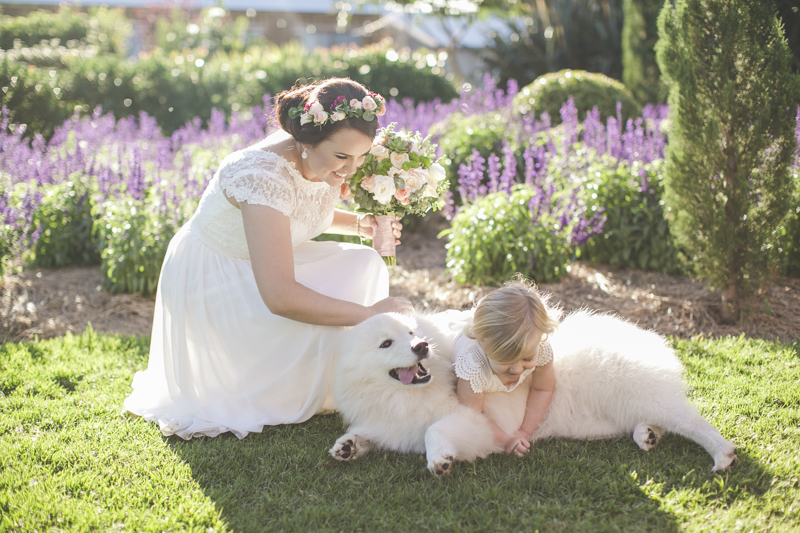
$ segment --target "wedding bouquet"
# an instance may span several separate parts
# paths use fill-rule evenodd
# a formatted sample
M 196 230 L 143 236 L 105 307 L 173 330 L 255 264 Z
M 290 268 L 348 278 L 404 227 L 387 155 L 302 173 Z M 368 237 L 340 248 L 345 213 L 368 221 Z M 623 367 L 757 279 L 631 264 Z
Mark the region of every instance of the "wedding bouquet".
M 374 215 L 378 226 L 373 233 L 373 247 L 383 256 L 386 263 L 391 266 L 396 264 L 395 251 L 395 239 L 391 229 L 391 221 L 394 216 L 401 217 L 406 214 L 423 214 L 431 210 L 441 209 L 444 205 L 443 195 L 449 188 L 445 170 L 439 163 L 434 161 L 436 145 L 430 142 L 430 137 L 423 138 L 419 132 L 409 133 L 394 131 L 397 124 L 393 123 L 379 131 L 371 149 L 364 162 L 342 187 L 343 199 L 356 203 L 356 212 Z

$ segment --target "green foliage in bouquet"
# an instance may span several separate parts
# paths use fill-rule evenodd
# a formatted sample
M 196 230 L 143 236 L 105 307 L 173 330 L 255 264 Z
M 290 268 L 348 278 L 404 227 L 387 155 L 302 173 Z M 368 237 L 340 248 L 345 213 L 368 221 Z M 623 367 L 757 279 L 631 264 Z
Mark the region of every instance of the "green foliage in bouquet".
M 440 209 L 444 206 L 443 196 L 449 186 L 443 167 L 434 161 L 436 145 L 432 144 L 429 137 L 423 139 L 418 131 L 413 134 L 393 130 L 397 124 L 393 123 L 380 130 L 372 149 L 356 172 L 348 182 L 348 187 L 357 212 L 384 215 L 402 216 L 406 214 L 420 215 Z
M 585 201 L 589 207 L 603 208 L 606 219 L 602 233 L 591 237 L 581 249 L 581 258 L 596 263 L 608 264 L 617 267 L 671 273 L 679 272 L 680 268 L 678 249 L 670 233 L 662 199 L 663 189 L 660 160 L 646 165 L 636 163 L 618 162 L 609 157 L 595 159 L 586 172 L 588 184 Z
M 492 193 L 466 205 L 455 215 L 450 227 L 439 235 L 449 237 L 447 245 L 447 268 L 457 282 L 487 285 L 498 285 L 518 272 L 533 279 L 539 283 L 557 281 L 567 275 L 567 268 L 573 257 L 573 250 L 569 240 L 571 227 L 561 227 L 551 214 L 540 214 L 534 223 L 529 203 L 535 192 L 532 187 L 518 185 L 513 188 L 510 195 L 503 192 Z
M 99 264 L 100 258 L 96 243 L 92 237 L 93 218 L 92 214 L 93 202 L 90 189 L 83 176 L 73 175 L 71 181 L 46 187 L 42 200 L 33 216 L 32 231 L 38 228 L 40 235 L 33 248 L 33 257 L 31 263 L 35 266 L 46 268 L 57 268 L 74 265 L 83 266 Z
M 605 122 L 606 118 L 616 116 L 618 101 L 622 106 L 621 111 L 623 123 L 628 119 L 641 116 L 642 110 L 629 91 L 619 82 L 602 74 L 576 70 L 564 70 L 540 76 L 532 83 L 522 88 L 514 99 L 514 109 L 521 113 L 534 113 L 538 117 L 544 112 L 548 113 L 554 124 L 560 122 L 560 109 L 572 96 L 580 119 L 584 119 L 587 113 L 597 106 L 600 113 L 601 121 Z

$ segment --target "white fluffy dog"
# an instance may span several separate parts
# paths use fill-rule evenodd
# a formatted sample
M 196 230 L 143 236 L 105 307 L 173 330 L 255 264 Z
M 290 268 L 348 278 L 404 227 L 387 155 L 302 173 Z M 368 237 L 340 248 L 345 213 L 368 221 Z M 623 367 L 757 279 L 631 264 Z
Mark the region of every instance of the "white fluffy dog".
M 341 462 L 357 459 L 375 447 L 406 453 L 426 453 L 429 470 L 436 475 L 448 474 L 453 461 L 472 461 L 503 449 L 495 443 L 486 417 L 458 403 L 455 391 L 456 378 L 452 367 L 454 338 L 457 332 L 449 328 L 455 316 L 464 324 L 467 314 L 452 311 L 414 318 L 391 313 L 373 317 L 342 335 L 333 381 L 333 393 L 349 431 L 337 440 L 330 453 Z M 545 437 L 568 437 L 582 439 L 610 438 L 631 435 L 642 450 L 650 450 L 666 431 L 678 433 L 702 445 L 714 459 L 714 472 L 730 467 L 735 459 L 734 447 L 687 401 L 681 363 L 662 337 L 615 317 L 579 312 L 567 316 L 550 339 L 554 352 L 556 388 L 545 420 L 531 437 L 531 442 Z M 520 385 L 511 393 L 485 394 L 484 413 L 509 434 L 521 427 L 528 389 Z

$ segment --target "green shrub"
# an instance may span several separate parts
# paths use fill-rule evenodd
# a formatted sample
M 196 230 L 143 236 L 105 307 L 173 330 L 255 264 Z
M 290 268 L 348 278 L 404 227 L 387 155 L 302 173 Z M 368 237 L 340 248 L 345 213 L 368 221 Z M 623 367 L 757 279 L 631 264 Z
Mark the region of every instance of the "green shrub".
M 315 77 L 349 76 L 379 93 L 423 101 L 456 97 L 454 88 L 426 62 L 423 66 L 411 56 L 394 60 L 387 44 L 362 49 L 340 48 L 329 51 L 316 50 L 308 54 L 297 43 L 278 47 L 253 47 L 244 52 L 218 53 L 209 58 L 207 50 L 188 50 L 180 54 L 156 50 L 150 56 L 134 61 L 111 54 L 92 56 L 66 54 L 62 61 L 64 68 L 40 68 L 4 57 L 0 61 L 0 104 L 11 109 L 10 122 L 28 124 L 28 136 L 41 132 L 46 138 L 77 108 L 83 112 L 93 111 L 98 105 L 118 118 L 138 114 L 142 111 L 155 118 L 167 135 L 197 117 L 206 122 L 215 108 L 227 113 L 261 104 L 265 94 L 275 95 L 309 74 Z
M 33 233 L 31 230 L 33 213 L 42 196 L 35 183 L 21 183 L 13 184 L 10 176 L 0 172 L 0 226 L 0 280 L 4 273 L 21 266 L 22 254 L 28 250 Z
M 224 9 L 216 7 L 202 10 L 199 16 L 189 17 L 190 13 L 185 10 L 175 8 L 171 10 L 169 16 L 159 17 L 156 22 L 155 39 L 157 47 L 165 51 L 177 51 L 190 50 L 203 48 L 208 50 L 208 54 L 212 55 L 218 51 L 229 53 L 235 51 L 242 52 L 253 39 L 248 37 L 249 22 L 246 17 L 240 16 L 233 20 Z
M 549 215 L 542 214 L 534 221 L 528 205 L 535 192 L 533 188 L 520 185 L 513 189 L 511 195 L 501 192 L 490 194 L 462 207 L 452 221 L 451 227 L 439 235 L 448 237 L 447 250 L 447 268 L 456 282 L 489 285 L 499 284 L 516 273 L 520 273 L 540 283 L 560 280 L 565 275 L 573 254 L 569 241 L 570 228 L 559 226 L 557 221 Z
M 23 17 L 0 16 L 0 50 L 14 49 L 16 40 L 23 47 L 31 47 L 48 41 L 51 46 L 73 48 L 83 45 L 91 45 L 100 53 L 118 54 L 127 52 L 127 41 L 132 31 L 132 25 L 124 15 L 124 9 L 109 9 L 105 7 L 90 8 L 88 13 L 79 12 L 64 4 L 57 13 L 42 10 L 33 12 Z
M 795 105 L 800 98 L 800 80 L 791 72 L 792 57 L 773 3 L 741 0 L 678 0 L 673 7 L 666 4 L 659 17 L 659 39 L 656 49 L 663 80 L 669 89 L 670 121 L 665 166 L 665 202 L 672 210 L 671 231 L 690 256 L 696 273 L 714 288 L 722 289 L 721 316 L 725 322 L 738 320 L 744 298 L 762 288 L 779 270 L 780 260 L 781 229 L 792 215 L 792 196 L 796 185 L 790 171 L 797 152 Z
M 31 137 L 36 133 L 40 133 L 47 138 L 51 137 L 55 128 L 71 116 L 74 106 L 68 107 L 67 100 L 60 85 L 65 80 L 54 71 L 51 77 L 48 70 L 34 68 L 30 69 L 23 63 L 17 63 L 4 56 L 0 61 L 0 104 L 8 109 L 10 124 L 26 124 L 26 136 Z
M 679 253 L 671 236 L 662 200 L 663 187 L 659 161 L 648 165 L 620 163 L 606 156 L 587 168 L 586 204 L 597 209 L 602 208 L 606 219 L 602 233 L 590 238 L 581 250 L 581 258 L 592 262 L 606 264 L 617 267 L 672 273 L 679 271 Z
M 656 60 L 654 48 L 658 38 L 657 18 L 664 4 L 663 0 L 623 0 L 622 59 L 622 79 L 625 85 L 640 104 L 649 103 L 665 102 L 666 98 L 666 87 L 660 82 L 660 72 Z
M 177 220 L 164 216 L 152 200 L 144 203 L 130 199 L 112 199 L 96 207 L 93 230 L 95 238 L 102 246 L 101 259 L 101 268 L 104 279 L 104 287 L 113 293 L 138 293 L 146 295 L 155 293 L 161 268 L 169 242 L 187 217 L 182 217 Z
M 44 268 L 56 268 L 74 265 L 82 266 L 99 264 L 100 258 L 96 243 L 92 240 L 92 199 L 89 188 L 82 176 L 74 175 L 69 182 L 45 187 L 43 197 L 33 216 L 32 228 L 39 228 L 39 237 L 34 246 L 32 264 Z
M 779 230 L 781 237 L 781 242 L 780 249 L 782 254 L 781 258 L 780 273 L 783 275 L 796 278 L 800 276 L 800 174 L 798 174 L 799 169 L 796 165 L 792 173 L 794 184 L 792 207 L 789 219 L 785 226 Z
M 430 134 L 436 138 L 441 153 L 445 155 L 442 162 L 447 172 L 451 190 L 456 191 L 458 187 L 458 169 L 472 157 L 473 151 L 477 151 L 483 158 L 487 158 L 491 152 L 500 154 L 504 139 L 512 143 L 512 149 L 518 154 L 525 148 L 517 145 L 517 136 L 513 130 L 521 124 L 516 120 L 509 120 L 506 111 L 491 111 L 491 112 L 467 116 L 456 113 L 431 128 Z
M 641 108 L 627 89 L 621 83 L 602 74 L 576 70 L 564 70 L 557 72 L 543 75 L 530 84 L 521 89 L 514 99 L 514 109 L 521 114 L 534 113 L 537 117 L 547 111 L 554 124 L 560 122 L 560 109 L 573 96 L 579 119 L 584 119 L 587 113 L 597 106 L 602 121 L 617 114 L 617 101 L 622 104 L 621 112 L 623 121 L 641 116 Z

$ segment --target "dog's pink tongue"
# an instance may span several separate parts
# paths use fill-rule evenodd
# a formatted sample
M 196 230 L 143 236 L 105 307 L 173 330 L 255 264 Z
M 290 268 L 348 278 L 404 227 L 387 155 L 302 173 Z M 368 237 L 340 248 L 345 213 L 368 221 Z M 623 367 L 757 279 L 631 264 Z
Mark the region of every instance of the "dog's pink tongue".
M 417 372 L 418 368 L 416 365 L 411 367 L 399 369 L 398 372 L 398 377 L 403 384 L 406 385 L 411 383 Z

